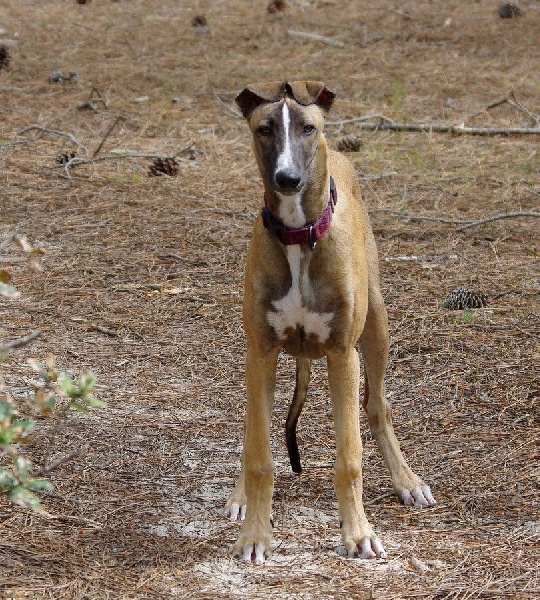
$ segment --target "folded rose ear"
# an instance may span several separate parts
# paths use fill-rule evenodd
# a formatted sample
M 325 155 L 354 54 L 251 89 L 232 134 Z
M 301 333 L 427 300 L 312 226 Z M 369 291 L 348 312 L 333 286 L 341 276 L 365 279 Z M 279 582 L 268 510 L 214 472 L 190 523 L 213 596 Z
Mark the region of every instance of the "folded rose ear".
M 251 114 L 260 104 L 277 102 L 287 95 L 300 104 L 305 106 L 315 104 L 320 107 L 323 112 L 327 113 L 332 106 L 335 94 L 326 87 L 323 82 L 309 81 L 285 82 L 275 81 L 273 82 L 254 84 L 250 84 L 236 97 L 236 101 L 244 117 L 248 118 Z
M 324 83 L 315 81 L 300 81 L 298 82 L 291 82 L 287 84 L 291 96 L 300 104 L 305 105 L 315 104 L 320 107 L 326 114 L 330 109 L 333 103 L 335 96 L 333 92 L 326 87 Z
M 248 117 L 260 104 L 265 103 L 277 102 L 284 97 L 285 89 L 285 82 L 272 82 L 257 84 L 251 84 L 236 96 L 236 102 L 240 109 L 244 117 Z

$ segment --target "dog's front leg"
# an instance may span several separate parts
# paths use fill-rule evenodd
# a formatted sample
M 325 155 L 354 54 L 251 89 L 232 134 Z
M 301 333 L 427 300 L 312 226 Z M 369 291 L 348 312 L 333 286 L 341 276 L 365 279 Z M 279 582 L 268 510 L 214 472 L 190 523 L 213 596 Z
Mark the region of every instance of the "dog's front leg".
M 255 564 L 262 564 L 271 552 L 272 535 L 271 514 L 271 502 L 273 493 L 274 469 L 270 447 L 270 430 L 275 384 L 278 350 L 264 353 L 250 346 L 246 358 L 247 402 L 242 463 L 242 470 L 238 484 L 228 503 L 229 507 L 240 504 L 240 508 L 233 507 L 236 512 L 245 517 L 239 537 L 233 548 L 233 554 Z M 241 504 L 244 498 L 246 502 L 245 509 Z
M 386 554 L 381 542 L 372 529 L 365 514 L 362 498 L 362 471 L 361 466 L 362 450 L 359 421 L 359 358 L 355 349 L 351 348 L 343 352 L 330 353 L 327 358 L 330 390 L 335 425 L 336 439 L 335 487 L 341 519 L 342 539 L 348 556 L 364 558 L 385 557 Z

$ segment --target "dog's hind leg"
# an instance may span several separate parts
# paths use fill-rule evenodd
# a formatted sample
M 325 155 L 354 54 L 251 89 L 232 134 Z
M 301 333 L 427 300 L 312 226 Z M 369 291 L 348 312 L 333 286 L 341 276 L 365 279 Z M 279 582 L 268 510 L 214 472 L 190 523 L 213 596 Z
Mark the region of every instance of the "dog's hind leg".
M 297 442 L 296 431 L 297 423 L 305 402 L 310 378 L 311 366 L 311 360 L 304 358 L 296 358 L 296 383 L 292 402 L 288 414 L 285 427 L 287 448 L 292 469 L 295 473 L 300 473 L 302 470 L 299 452 Z
M 420 507 L 435 504 L 435 500 L 429 487 L 411 470 L 402 453 L 392 425 L 391 409 L 386 397 L 384 378 L 388 360 L 389 347 L 387 314 L 382 295 L 379 288 L 378 274 L 376 268 L 376 250 L 374 251 L 374 241 L 368 238 L 368 245 L 372 242 L 370 255 L 373 260 L 369 270 L 369 287 L 368 310 L 364 329 L 360 339 L 360 343 L 364 359 L 365 377 L 365 389 L 363 405 L 366 412 L 370 428 L 389 470 L 395 492 L 405 504 Z

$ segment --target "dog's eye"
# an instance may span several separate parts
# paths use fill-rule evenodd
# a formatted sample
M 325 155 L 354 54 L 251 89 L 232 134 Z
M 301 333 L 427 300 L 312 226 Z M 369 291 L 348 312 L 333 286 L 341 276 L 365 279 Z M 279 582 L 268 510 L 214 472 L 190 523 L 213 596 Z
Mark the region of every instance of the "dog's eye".
M 308 124 L 307 124 L 303 126 L 303 130 L 304 134 L 309 135 L 313 133 L 316 129 L 314 125 Z
M 267 125 L 262 125 L 257 128 L 257 133 L 262 136 L 269 136 L 271 133 L 271 127 Z

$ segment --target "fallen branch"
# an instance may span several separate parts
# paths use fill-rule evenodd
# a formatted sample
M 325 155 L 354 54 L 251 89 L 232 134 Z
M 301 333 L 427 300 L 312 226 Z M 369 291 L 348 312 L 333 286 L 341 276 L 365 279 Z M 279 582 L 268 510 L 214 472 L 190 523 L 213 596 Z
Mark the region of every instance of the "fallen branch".
M 426 221 L 439 222 L 447 224 L 456 224 L 460 225 L 467 224 L 471 223 L 473 221 L 460 220 L 441 217 L 433 217 L 424 215 L 420 215 L 408 213 L 402 211 L 391 209 L 379 208 L 381 209 L 370 209 L 369 212 L 370 214 L 378 212 L 382 212 L 387 213 L 400 218 L 411 220 L 422 220 Z
M 0 346 L 0 354 L 6 353 L 11 350 L 23 347 L 29 344 L 43 333 L 41 330 L 35 330 L 29 334 L 6 343 Z
M 457 231 L 461 231 L 469 228 L 478 226 L 480 225 L 498 220 L 510 218 L 529 217 L 540 217 L 540 212 L 531 212 L 515 211 L 517 212 L 503 213 L 499 214 L 489 217 L 482 219 L 476 220 L 466 224 L 458 228 L 457 227 Z
M 358 129 L 372 131 L 385 130 L 403 132 L 449 133 L 455 135 L 465 134 L 483 136 L 508 135 L 525 135 L 529 134 L 540 135 L 540 116 L 530 111 L 516 100 L 514 93 L 510 92 L 507 97 L 493 102 L 483 109 L 474 113 L 465 119 L 463 123 L 456 125 L 413 123 L 398 123 L 383 115 L 368 115 L 337 121 L 328 121 L 326 125 L 333 125 L 341 127 L 346 124 L 358 123 Z M 530 119 L 532 126 L 528 127 L 472 127 L 466 125 L 466 121 L 504 104 L 508 104 L 517 111 L 524 114 Z M 374 123 L 366 122 L 376 120 Z
M 53 470 L 66 463 L 87 451 L 90 446 L 86 445 L 71 452 L 48 464 L 43 466 L 38 472 L 38 476 L 43 476 L 48 474 Z
M 16 135 L 21 135 L 27 132 L 32 131 L 37 131 L 43 134 L 37 136 L 31 140 L 27 141 L 36 141 L 40 139 L 45 134 L 53 135 L 65 138 L 80 147 L 86 150 L 86 147 L 71 133 L 53 129 L 46 128 L 39 125 L 30 125 L 18 131 Z
M 509 105 L 517 111 L 526 115 L 531 121 L 536 128 L 540 127 L 540 116 L 530 111 L 520 103 L 517 100 L 513 91 L 511 91 L 507 97 L 490 103 L 487 107 L 470 115 L 466 120 L 471 119 L 477 116 L 485 113 L 492 109 L 505 104 Z
M 464 123 L 457 125 L 425 124 L 401 123 L 389 122 L 385 120 L 378 123 L 359 123 L 358 128 L 362 130 L 371 131 L 387 130 L 388 131 L 402 132 L 449 133 L 455 135 L 465 135 L 463 134 L 482 136 L 515 135 L 525 135 L 529 134 L 536 135 L 540 135 L 540 127 L 518 127 L 514 128 L 510 127 L 489 128 L 481 127 L 468 127 Z
M 532 211 L 518 211 L 505 213 L 501 213 L 480 219 L 466 220 L 453 219 L 442 217 L 436 217 L 407 213 L 397 210 L 380 208 L 382 209 L 370 209 L 369 214 L 380 212 L 387 213 L 397 217 L 414 221 L 425 221 L 438 222 L 448 224 L 461 225 L 455 231 L 462 231 L 466 229 L 499 220 L 509 218 L 532 217 L 540 217 L 540 213 Z
M 128 158 L 158 159 L 165 160 L 176 160 L 181 154 L 185 153 L 193 155 L 196 150 L 193 143 L 190 142 L 188 146 L 182 149 L 170 156 L 165 156 L 161 154 L 153 153 L 123 152 L 125 151 L 111 152 L 108 154 L 100 156 L 95 156 L 91 158 L 81 158 L 76 156 L 61 165 L 64 169 L 69 179 L 73 178 L 69 168 L 79 165 L 86 164 L 90 164 L 101 161 L 114 160 L 120 160 Z M 191 162 L 186 159 L 185 162 Z
M 125 116 L 119 115 L 112 124 L 107 131 L 103 136 L 100 143 L 94 152 L 91 158 L 95 158 L 99 153 L 105 142 L 108 138 L 116 126 L 119 122 L 125 120 Z

